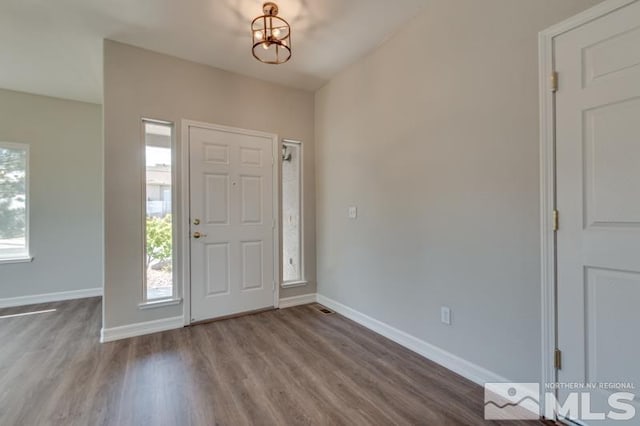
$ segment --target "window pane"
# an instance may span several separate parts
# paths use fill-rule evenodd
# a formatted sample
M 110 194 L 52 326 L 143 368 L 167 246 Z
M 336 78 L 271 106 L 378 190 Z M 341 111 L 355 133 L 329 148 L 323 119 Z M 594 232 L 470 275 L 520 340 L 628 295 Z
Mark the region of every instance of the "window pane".
M 0 143 L 0 257 L 11 257 L 27 255 L 27 152 L 26 148 L 15 147 L 11 145 L 4 145 Z
M 146 300 L 170 298 L 174 296 L 173 252 L 174 242 L 172 215 L 172 139 L 172 127 L 168 125 L 145 122 L 146 219 Z
M 301 182 L 300 175 L 301 171 L 300 162 L 300 145 L 291 143 L 283 143 L 282 185 L 283 239 L 283 278 L 284 282 L 303 281 L 302 271 L 301 244 Z

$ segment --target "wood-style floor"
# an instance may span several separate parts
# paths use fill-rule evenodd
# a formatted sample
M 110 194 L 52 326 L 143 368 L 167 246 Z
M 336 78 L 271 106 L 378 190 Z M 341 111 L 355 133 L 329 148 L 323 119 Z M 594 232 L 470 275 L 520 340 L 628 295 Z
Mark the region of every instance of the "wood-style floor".
M 118 425 L 307 425 L 483 425 L 483 390 L 463 378 L 336 314 L 324 315 L 310 305 L 258 314 L 104 344 L 99 343 L 101 298 L 87 299 L 0 310 L 1 315 L 56 308 L 55 312 L 0 319 L 0 426 L 63 425 Z

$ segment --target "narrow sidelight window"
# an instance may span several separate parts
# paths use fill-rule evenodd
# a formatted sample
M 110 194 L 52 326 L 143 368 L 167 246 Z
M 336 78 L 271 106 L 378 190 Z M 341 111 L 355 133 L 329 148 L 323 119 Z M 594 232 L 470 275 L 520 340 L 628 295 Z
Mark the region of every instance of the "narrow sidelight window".
M 302 144 L 294 141 L 284 141 L 282 155 L 282 211 L 283 271 L 283 286 L 291 285 L 304 284 L 303 251 L 302 216 Z
M 28 145 L 23 144 L 7 143 L 0 142 L 0 261 L 25 260 L 29 259 L 29 229 L 28 170 L 29 152 Z
M 173 126 L 169 123 L 144 120 L 144 128 L 145 150 L 145 204 L 146 210 L 145 223 L 145 301 L 175 298 L 175 228 L 173 218 L 174 169 L 173 164 L 174 153 Z

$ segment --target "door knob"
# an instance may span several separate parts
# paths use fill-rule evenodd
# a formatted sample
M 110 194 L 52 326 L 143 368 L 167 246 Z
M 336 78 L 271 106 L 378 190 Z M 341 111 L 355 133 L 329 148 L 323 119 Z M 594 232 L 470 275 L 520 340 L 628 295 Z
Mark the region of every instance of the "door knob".
M 200 219 L 196 218 L 195 220 L 194 218 L 193 224 L 195 225 L 199 225 L 200 223 Z
M 206 237 L 206 235 L 204 234 L 199 233 L 201 232 L 194 232 L 192 235 L 194 239 L 198 239 Z

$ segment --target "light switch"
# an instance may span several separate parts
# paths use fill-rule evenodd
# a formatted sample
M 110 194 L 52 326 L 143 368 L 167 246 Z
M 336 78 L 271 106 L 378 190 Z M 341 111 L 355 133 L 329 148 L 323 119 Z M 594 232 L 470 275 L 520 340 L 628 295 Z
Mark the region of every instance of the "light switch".
M 350 206 L 348 210 L 348 217 L 351 219 L 356 219 L 357 217 L 357 207 L 353 206 Z
M 447 325 L 451 325 L 451 311 L 449 307 L 443 306 L 441 308 L 441 321 L 442 323 Z

